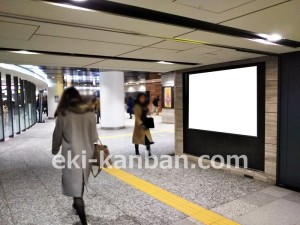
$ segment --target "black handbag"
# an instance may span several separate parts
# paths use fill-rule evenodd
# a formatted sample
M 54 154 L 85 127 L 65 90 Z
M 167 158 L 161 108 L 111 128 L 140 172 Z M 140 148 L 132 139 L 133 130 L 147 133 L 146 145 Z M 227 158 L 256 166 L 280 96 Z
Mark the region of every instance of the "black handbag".
M 146 117 L 144 123 L 145 127 L 149 129 L 151 128 L 155 128 L 154 121 L 155 120 L 151 117 Z

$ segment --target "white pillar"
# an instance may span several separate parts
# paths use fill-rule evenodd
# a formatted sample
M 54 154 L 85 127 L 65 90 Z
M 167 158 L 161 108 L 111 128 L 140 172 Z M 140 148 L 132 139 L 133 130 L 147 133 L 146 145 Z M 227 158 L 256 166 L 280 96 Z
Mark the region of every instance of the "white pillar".
M 125 128 L 125 110 L 124 99 L 125 95 L 124 90 L 124 73 L 119 71 L 110 71 L 106 72 L 100 72 L 100 93 L 101 115 L 101 129 L 121 129 Z
M 57 83 L 51 83 L 51 81 L 48 85 L 47 101 L 48 107 L 48 118 L 54 118 L 54 114 L 58 104 L 58 100 L 59 101 L 64 89 L 63 86 L 63 82 L 57 81 Z

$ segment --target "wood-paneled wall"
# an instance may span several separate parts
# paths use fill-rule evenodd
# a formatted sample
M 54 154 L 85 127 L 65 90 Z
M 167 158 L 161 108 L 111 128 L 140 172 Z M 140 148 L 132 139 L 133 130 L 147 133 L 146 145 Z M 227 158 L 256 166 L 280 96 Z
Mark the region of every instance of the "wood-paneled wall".
M 277 122 L 278 113 L 277 115 L 278 109 L 278 72 L 279 74 L 278 65 L 278 60 L 274 59 L 275 60 L 270 60 L 266 62 L 266 100 L 265 129 L 265 172 L 267 179 L 271 182 L 276 182 L 277 150 L 277 128 L 278 120 Z

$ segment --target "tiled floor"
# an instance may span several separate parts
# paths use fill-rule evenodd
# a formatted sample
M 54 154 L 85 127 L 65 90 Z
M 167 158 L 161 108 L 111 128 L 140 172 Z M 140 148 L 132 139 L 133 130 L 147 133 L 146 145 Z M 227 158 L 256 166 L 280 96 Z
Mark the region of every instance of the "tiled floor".
M 72 200 L 61 195 L 61 173 L 52 167 L 51 160 L 51 138 L 54 125 L 54 121 L 48 121 L 44 124 L 38 124 L 20 135 L 3 143 L 0 143 L 0 225 L 39 224 L 43 225 L 76 224 L 78 220 L 77 216 L 73 215 L 70 207 Z M 225 172 L 211 169 L 207 170 L 195 169 L 125 169 L 130 173 L 190 201 L 207 208 L 224 216 L 245 225 L 300 225 L 300 194 L 295 192 L 272 186 L 245 178 L 236 176 Z M 91 178 L 90 187 L 85 195 L 87 213 L 91 224 L 112 225 L 116 224 L 125 225 L 146 225 L 157 224 L 184 225 L 201 224 L 172 208 L 104 172 L 97 179 Z M 99 135 L 105 137 L 101 140 L 110 147 L 112 154 L 123 154 L 127 156 L 134 153 L 134 149 L 131 140 L 132 125 L 133 121 L 127 120 L 127 128 L 119 131 L 103 131 L 99 129 Z M 157 127 L 153 132 L 153 136 L 156 143 L 153 147 L 153 153 L 157 155 L 174 153 L 174 141 L 173 126 L 159 123 L 160 118 L 156 117 Z

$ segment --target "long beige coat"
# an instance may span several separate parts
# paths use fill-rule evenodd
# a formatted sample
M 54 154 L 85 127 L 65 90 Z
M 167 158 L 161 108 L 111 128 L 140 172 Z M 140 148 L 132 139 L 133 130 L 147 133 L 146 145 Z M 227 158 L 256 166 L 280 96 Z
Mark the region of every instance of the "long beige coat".
M 84 188 L 83 184 L 87 185 L 91 167 L 88 160 L 94 157 L 94 142 L 97 142 L 98 136 L 96 125 L 95 116 L 93 112 L 88 111 L 87 106 L 82 105 L 76 109 L 68 110 L 65 112 L 66 116 L 58 115 L 56 122 L 56 126 L 53 134 L 52 151 L 53 154 L 57 154 L 62 144 L 62 150 L 61 154 L 66 158 L 65 167 L 62 171 L 62 189 L 64 195 L 72 197 L 82 197 L 83 189 Z M 78 154 L 80 157 L 76 161 L 80 167 L 78 170 L 73 164 L 71 168 L 66 167 L 71 160 Z M 83 168 L 83 161 L 82 159 L 85 154 L 87 159 L 85 160 L 86 168 Z M 68 157 L 68 151 L 70 151 L 72 158 Z M 85 149 L 86 154 L 82 153 Z
M 140 126 L 143 124 L 143 123 L 141 119 L 142 115 L 142 108 L 141 106 L 136 104 L 134 107 L 135 121 L 134 131 L 133 136 L 133 143 L 136 144 L 141 144 L 145 145 L 145 137 L 147 137 L 149 141 L 149 142 L 153 142 L 151 134 L 149 129 L 145 129 Z

